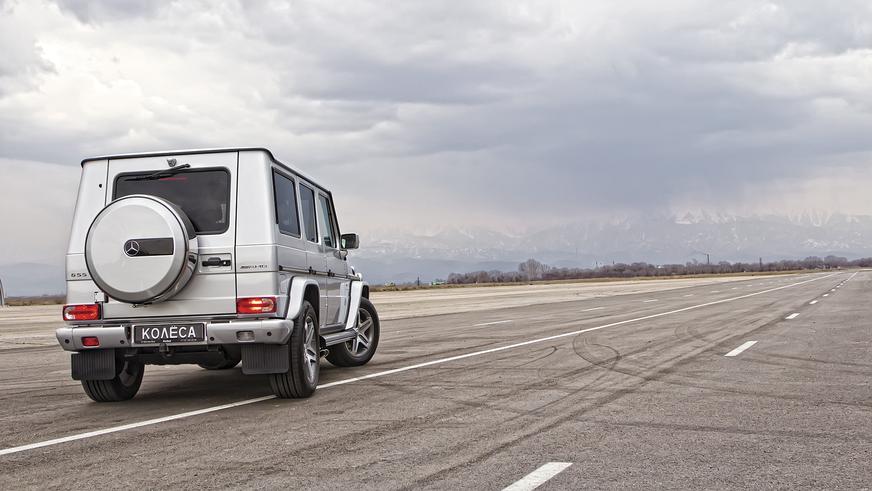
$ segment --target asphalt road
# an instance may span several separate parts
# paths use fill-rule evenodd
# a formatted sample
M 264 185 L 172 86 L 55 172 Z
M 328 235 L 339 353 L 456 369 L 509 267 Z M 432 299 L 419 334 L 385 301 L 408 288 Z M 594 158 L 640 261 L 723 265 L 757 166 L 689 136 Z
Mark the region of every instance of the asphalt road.
M 385 319 L 379 352 L 368 366 L 357 369 L 337 369 L 322 361 L 322 385 L 309 401 L 272 400 L 266 378 L 243 376 L 239 370 L 208 372 L 195 367 L 148 367 L 142 389 L 134 401 L 116 404 L 92 404 L 69 377 L 68 355 L 40 338 L 51 332 L 43 322 L 16 334 L 15 324 L 26 325 L 26 319 L 0 321 L 0 333 L 8 339 L 31 340 L 0 345 L 0 488 L 138 488 L 499 489 L 515 484 L 521 490 L 542 482 L 540 489 L 615 488 L 872 488 L 872 309 L 872 271 L 853 271 L 711 282 L 679 283 L 650 291 L 586 295 L 581 285 L 574 299 L 489 308 L 481 299 L 446 298 L 448 314 Z

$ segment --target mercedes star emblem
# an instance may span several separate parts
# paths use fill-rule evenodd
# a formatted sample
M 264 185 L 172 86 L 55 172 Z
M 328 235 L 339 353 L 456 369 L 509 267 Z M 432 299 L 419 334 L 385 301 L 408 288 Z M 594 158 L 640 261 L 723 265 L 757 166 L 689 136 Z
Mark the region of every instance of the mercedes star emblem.
M 125 254 L 131 257 L 134 257 L 140 254 L 140 244 L 135 240 L 128 240 L 124 245 L 124 250 Z

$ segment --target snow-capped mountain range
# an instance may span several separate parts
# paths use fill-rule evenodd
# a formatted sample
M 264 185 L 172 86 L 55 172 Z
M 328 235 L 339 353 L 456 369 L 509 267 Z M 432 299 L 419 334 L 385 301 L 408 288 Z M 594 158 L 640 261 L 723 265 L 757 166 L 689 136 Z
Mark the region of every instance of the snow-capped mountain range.
M 445 277 L 449 273 L 485 269 L 514 270 L 519 262 L 531 257 L 554 266 L 592 267 L 598 264 L 617 262 L 685 263 L 691 261 L 705 261 L 707 252 L 712 261 L 764 261 L 834 254 L 850 258 L 872 256 L 872 217 L 815 211 L 786 215 L 761 215 L 741 216 L 700 211 L 668 215 L 627 216 L 604 220 L 580 220 L 557 226 L 531 228 L 522 232 L 505 232 L 486 228 L 434 227 L 416 232 L 383 230 L 362 235 L 362 249 L 354 253 L 352 261 L 374 282 L 407 282 L 420 277 L 422 281 Z

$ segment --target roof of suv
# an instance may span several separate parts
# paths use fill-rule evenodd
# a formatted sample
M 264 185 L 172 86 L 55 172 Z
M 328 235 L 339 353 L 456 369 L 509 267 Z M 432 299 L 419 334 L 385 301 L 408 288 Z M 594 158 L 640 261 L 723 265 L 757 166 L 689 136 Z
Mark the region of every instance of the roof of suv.
M 329 190 L 325 187 L 275 158 L 274 154 L 268 149 L 264 147 L 221 147 L 217 148 L 193 149 L 146 152 L 105 155 L 86 158 L 81 161 L 82 166 L 89 161 L 126 159 L 133 158 L 164 156 L 172 156 L 198 154 L 221 153 L 247 151 L 261 151 L 267 153 L 272 161 L 282 166 L 291 172 L 306 180 L 330 194 Z

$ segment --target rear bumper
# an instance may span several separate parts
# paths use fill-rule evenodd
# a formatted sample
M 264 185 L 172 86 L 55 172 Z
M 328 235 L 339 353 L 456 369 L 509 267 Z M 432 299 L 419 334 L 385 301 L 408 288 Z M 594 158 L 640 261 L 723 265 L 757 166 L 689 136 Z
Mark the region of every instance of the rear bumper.
M 199 345 L 246 344 L 284 344 L 289 338 L 293 325 L 292 321 L 285 319 L 268 319 L 264 320 L 243 320 L 215 323 L 206 322 L 206 342 Z M 83 351 L 99 349 L 141 347 L 132 343 L 130 325 L 109 325 L 100 327 L 90 326 L 68 326 L 57 329 L 56 334 L 57 339 L 62 348 L 68 351 Z M 100 340 L 100 347 L 85 347 L 82 343 L 82 337 L 94 336 Z M 236 334 L 240 331 L 252 331 L 253 339 L 246 341 L 239 341 Z

